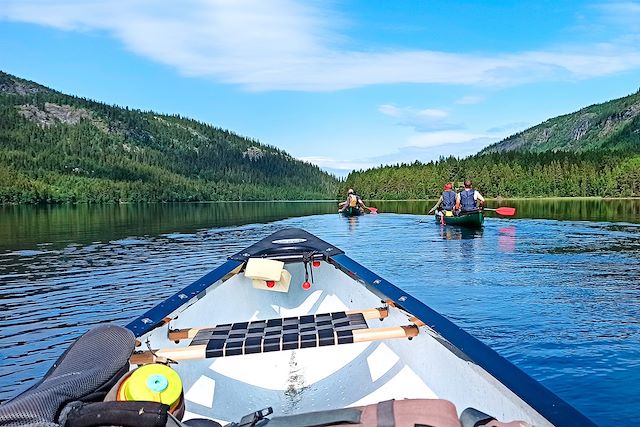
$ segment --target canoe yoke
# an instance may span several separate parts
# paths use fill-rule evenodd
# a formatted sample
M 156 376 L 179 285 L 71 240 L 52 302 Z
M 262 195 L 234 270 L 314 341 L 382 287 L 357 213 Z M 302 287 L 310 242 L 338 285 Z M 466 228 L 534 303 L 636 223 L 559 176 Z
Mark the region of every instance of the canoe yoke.
M 419 326 L 415 324 L 380 328 L 369 328 L 366 319 L 378 319 L 382 320 L 388 316 L 388 307 L 381 307 L 367 310 L 347 311 L 243 322 L 218 325 L 213 327 L 169 330 L 168 335 L 169 340 L 178 342 L 185 339 L 192 339 L 187 347 L 168 349 L 152 350 L 134 353 L 129 361 L 133 364 L 162 363 L 183 360 L 196 360 L 246 354 L 250 354 L 344 344 L 401 338 L 411 339 L 419 334 Z

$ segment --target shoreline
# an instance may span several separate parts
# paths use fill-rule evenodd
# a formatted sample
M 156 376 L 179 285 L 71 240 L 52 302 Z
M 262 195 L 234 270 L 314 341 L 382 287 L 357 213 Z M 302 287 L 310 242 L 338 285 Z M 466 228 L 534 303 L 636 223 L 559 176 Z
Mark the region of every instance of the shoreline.
M 82 205 L 105 206 L 109 205 L 113 206 L 117 205 L 162 204 L 206 204 L 229 203 L 338 203 L 343 199 L 298 199 L 296 200 L 222 200 L 200 201 L 169 201 L 111 202 L 96 203 L 78 202 L 46 203 L 0 203 L 0 207 L 17 206 L 67 206 Z M 607 197 L 591 196 L 581 197 L 524 197 L 502 198 L 503 197 L 491 198 L 488 197 L 484 200 L 497 202 L 508 201 L 555 201 L 601 200 L 603 201 L 626 200 L 640 200 L 640 197 Z M 437 197 L 425 199 L 363 199 L 369 202 L 427 202 L 438 201 Z
M 517 197 L 501 198 L 503 197 L 492 198 L 486 197 L 485 200 L 490 201 L 523 201 L 538 200 L 542 201 L 557 200 L 640 200 L 640 197 L 610 197 L 588 196 L 584 197 L 580 196 L 581 197 Z M 417 201 L 415 202 L 424 201 L 437 201 L 439 198 L 433 198 L 429 199 L 366 199 L 367 201 L 376 202 L 400 202 Z

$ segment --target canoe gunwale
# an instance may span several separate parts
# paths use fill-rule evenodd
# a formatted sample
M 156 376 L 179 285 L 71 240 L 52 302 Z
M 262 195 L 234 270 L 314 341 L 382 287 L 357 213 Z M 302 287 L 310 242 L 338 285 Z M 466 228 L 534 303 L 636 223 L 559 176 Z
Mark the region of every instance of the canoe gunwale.
M 483 343 L 425 304 L 350 258 L 341 250 L 300 229 L 286 229 L 269 236 L 231 257 L 227 261 L 167 299 L 149 310 L 126 326 L 138 338 L 165 324 L 167 318 L 184 306 L 189 305 L 198 300 L 207 289 L 241 270 L 247 259 L 253 256 L 277 259 L 287 262 L 297 262 L 321 259 L 337 268 L 380 298 L 382 303 L 390 304 L 414 316 L 449 344 L 448 348 L 455 355 L 479 366 L 554 425 L 571 426 L 596 426 L 593 422 L 562 399 Z M 272 243 L 283 236 L 300 235 L 307 243 L 309 235 L 314 238 L 314 244 L 280 246 Z
M 596 426 L 593 422 L 554 393 L 486 345 L 428 306 L 345 255 L 341 254 L 331 258 L 331 262 L 351 277 L 359 279 L 370 291 L 379 296 L 390 299 L 397 307 L 413 315 L 450 344 L 459 352 L 451 351 L 456 355 L 479 366 L 504 385 L 554 425 L 571 426 Z
M 166 318 L 181 307 L 194 301 L 212 285 L 222 279 L 237 268 L 242 266 L 245 263 L 235 260 L 228 260 L 223 264 L 181 290 L 146 312 L 125 326 L 132 331 L 137 338 L 164 324 Z

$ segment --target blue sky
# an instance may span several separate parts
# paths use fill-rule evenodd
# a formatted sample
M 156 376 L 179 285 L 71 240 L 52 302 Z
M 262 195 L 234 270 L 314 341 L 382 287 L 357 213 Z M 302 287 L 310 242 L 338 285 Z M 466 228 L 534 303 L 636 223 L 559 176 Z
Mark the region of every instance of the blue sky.
M 289 153 L 336 173 L 390 163 L 432 160 L 444 155 L 465 156 L 503 138 L 552 117 L 635 92 L 640 88 L 640 1 L 510 1 L 321 0 L 0 0 L 0 69 L 68 93 L 118 105 L 192 117 L 284 149 Z

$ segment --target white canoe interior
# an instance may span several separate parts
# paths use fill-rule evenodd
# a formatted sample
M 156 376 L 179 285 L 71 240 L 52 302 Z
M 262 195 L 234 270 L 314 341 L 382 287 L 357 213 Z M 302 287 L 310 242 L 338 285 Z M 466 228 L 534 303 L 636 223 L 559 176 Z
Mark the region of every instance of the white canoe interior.
M 303 262 L 286 263 L 285 268 L 291 276 L 288 293 L 255 288 L 252 281 L 239 269 L 232 275 L 211 285 L 200 299 L 185 305 L 171 315 L 172 320 L 140 337 L 142 353 L 133 357 L 151 357 L 147 349 L 153 349 L 156 356 L 179 360 L 174 366 L 183 381 L 186 409 L 185 419 L 203 417 L 227 422 L 239 420 L 243 415 L 268 407 L 273 407 L 274 415 L 285 415 L 370 404 L 390 399 L 423 398 L 447 399 L 455 404 L 459 413 L 467 407 L 473 407 L 502 420 L 523 420 L 537 426 L 551 425 L 548 421 L 506 387 L 473 362 L 456 355 L 444 339 L 409 314 L 393 306 L 388 307 L 388 315 L 379 321 L 376 309 L 385 304 L 362 284 L 323 260 L 318 267 L 313 267 L 313 282 L 310 289 L 304 290 L 300 285 L 306 280 Z M 368 328 L 354 331 L 354 343 L 320 346 L 317 341 L 312 347 L 292 350 L 264 351 L 264 343 L 258 346 L 258 353 L 209 358 L 205 358 L 206 339 L 191 343 L 196 330 L 180 332 L 185 338 L 177 341 L 168 337 L 169 330 L 189 330 L 195 328 L 211 328 L 215 325 L 363 310 Z

